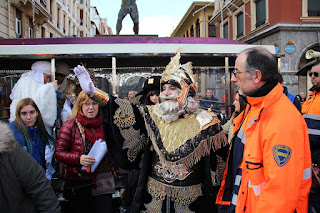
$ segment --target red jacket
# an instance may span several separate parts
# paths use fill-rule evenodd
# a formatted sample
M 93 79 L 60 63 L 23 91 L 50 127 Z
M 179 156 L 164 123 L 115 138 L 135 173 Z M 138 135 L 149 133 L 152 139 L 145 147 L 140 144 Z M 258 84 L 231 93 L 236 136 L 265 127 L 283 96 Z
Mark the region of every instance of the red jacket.
M 63 177 L 67 177 L 64 175 L 68 174 L 68 177 L 72 179 L 82 179 L 78 172 L 81 168 L 80 162 L 80 158 L 84 153 L 84 143 L 82 139 L 81 135 L 75 120 L 67 120 L 62 126 L 60 130 L 58 138 L 55 149 L 55 156 L 58 161 L 62 162 L 65 166 L 63 167 L 62 174 Z
M 246 212 L 251 213 L 257 212 L 261 213 L 266 212 L 291 212 L 306 213 L 308 210 L 308 197 L 311 185 L 311 157 L 307 127 L 303 117 L 286 96 L 282 93 L 283 89 L 279 83 L 265 97 L 247 97 L 248 103 L 246 110 L 238 116 L 244 120 L 235 119 L 235 130 L 241 128 L 239 132 L 243 133 L 241 137 L 244 145 L 243 160 L 238 166 L 242 169 L 242 175 L 238 195 L 231 198 L 226 199 L 226 184 L 225 177 L 228 175 L 226 170 L 217 199 L 217 204 L 225 205 L 236 204 L 236 213 Z M 239 184 L 239 180 L 234 182 Z

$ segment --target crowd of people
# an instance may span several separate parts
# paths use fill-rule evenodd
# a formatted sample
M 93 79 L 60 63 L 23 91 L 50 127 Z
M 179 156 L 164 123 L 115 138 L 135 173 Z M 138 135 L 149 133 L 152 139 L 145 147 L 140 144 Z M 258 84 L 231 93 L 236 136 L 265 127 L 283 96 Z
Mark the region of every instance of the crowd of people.
M 271 53 L 262 48 L 250 48 L 240 53 L 236 60 L 231 80 L 237 88 L 234 98 L 234 111 L 226 123 L 214 113 L 221 108 L 212 88 L 207 88 L 204 98 L 198 101 L 198 83 L 193 73 L 191 62 L 180 64 L 180 49 L 166 67 L 161 76 L 151 76 L 143 83 L 141 92 L 128 91 L 128 96 L 122 98 L 107 93 L 96 87 L 94 74 L 81 65 L 72 68 L 62 61 L 56 64 L 56 80 L 51 81 L 51 62 L 39 61 L 33 64 L 30 72 L 23 74 L 14 87 L 10 96 L 10 124 L 1 122 L 0 149 L 0 185 L 2 189 L 0 197 L 0 211 L 8 212 L 113 212 L 115 208 L 113 200 L 119 170 L 127 171 L 127 180 L 121 194 L 122 210 L 126 212 L 259 212 L 290 212 L 305 213 L 320 212 L 320 182 L 316 182 L 320 163 L 320 109 L 319 105 L 320 79 L 320 63 L 313 65 L 309 75 L 313 86 L 308 97 L 303 92 L 296 96 L 289 93 L 278 70 L 277 61 Z M 62 183 L 59 190 L 53 189 L 53 176 L 57 174 Z M 67 78 L 72 70 L 76 76 L 74 80 Z M 103 145 L 105 149 L 95 148 Z

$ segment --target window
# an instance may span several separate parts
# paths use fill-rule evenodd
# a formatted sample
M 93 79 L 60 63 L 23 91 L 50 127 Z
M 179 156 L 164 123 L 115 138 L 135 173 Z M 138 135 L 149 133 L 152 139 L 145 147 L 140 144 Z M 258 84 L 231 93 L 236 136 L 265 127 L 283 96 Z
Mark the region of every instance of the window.
M 224 38 L 228 39 L 229 37 L 229 27 L 228 22 L 224 24 L 223 27 L 223 38 Z
M 83 37 L 84 33 L 83 35 L 83 31 L 80 31 L 80 37 Z
M 16 27 L 15 25 L 16 29 L 16 38 L 22 38 L 22 28 L 21 23 L 22 15 L 20 10 L 16 9 Z
M 237 20 L 237 34 L 236 36 L 237 38 L 243 35 L 244 35 L 244 16 L 243 12 L 242 12 L 238 14 L 236 18 Z
M 57 28 L 59 28 L 60 16 L 60 9 L 61 8 L 57 7 Z
M 196 37 L 200 37 L 200 22 L 198 18 L 196 25 Z
M 44 0 L 40 0 L 41 5 L 46 8 L 46 1 Z
M 210 24 L 209 21 L 210 21 L 212 17 L 210 15 L 208 18 L 208 24 L 209 22 L 208 27 L 208 37 L 216 37 L 216 26 L 214 24 Z
M 49 1 L 50 6 L 49 4 L 50 8 L 50 16 L 51 14 L 50 18 L 51 23 L 52 21 L 52 16 L 53 12 L 52 1 L 50 0 Z
M 33 28 L 29 27 L 29 33 L 28 34 L 29 38 L 33 38 Z
M 65 35 L 66 31 L 66 20 L 67 22 L 66 18 L 66 14 L 63 14 L 63 32 Z
M 190 37 L 195 37 L 194 32 L 194 28 L 192 24 L 190 32 Z
M 83 23 L 83 19 L 84 13 L 83 15 L 83 10 L 80 10 L 80 24 L 82 27 Z
M 29 18 L 29 23 L 28 34 L 28 38 L 33 38 L 33 22 L 31 18 Z
M 22 38 L 21 31 L 21 20 L 17 18 L 16 19 L 16 37 L 18 38 Z
M 42 38 L 45 38 L 46 36 L 46 31 L 44 27 L 41 27 L 41 32 Z
M 308 16 L 320 16 L 320 1 L 318 0 L 308 0 Z
M 264 24 L 265 24 L 266 20 L 266 0 L 257 0 L 256 3 L 256 28 Z
M 209 37 L 216 37 L 216 29 L 215 25 L 209 24 Z

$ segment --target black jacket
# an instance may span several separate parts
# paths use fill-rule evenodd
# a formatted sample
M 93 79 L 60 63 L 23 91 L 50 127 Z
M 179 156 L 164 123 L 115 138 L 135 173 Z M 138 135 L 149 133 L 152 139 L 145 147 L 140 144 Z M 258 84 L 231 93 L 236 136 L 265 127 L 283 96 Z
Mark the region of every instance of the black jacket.
M 34 160 L 32 156 L 23 149 L 14 139 L 11 131 L 8 125 L 4 123 L 0 123 L 0 202 L 0 212 L 17 213 L 23 212 L 25 213 L 44 212 L 57 213 L 61 212 L 59 202 L 52 188 L 48 179 L 46 179 L 44 169 Z

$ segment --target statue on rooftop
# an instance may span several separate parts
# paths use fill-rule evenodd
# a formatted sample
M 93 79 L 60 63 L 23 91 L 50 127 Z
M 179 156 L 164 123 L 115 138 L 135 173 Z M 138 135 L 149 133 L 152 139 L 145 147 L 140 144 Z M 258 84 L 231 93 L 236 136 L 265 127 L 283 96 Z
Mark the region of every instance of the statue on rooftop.
M 116 28 L 116 33 L 118 36 L 122 28 L 122 21 L 128 13 L 130 16 L 134 24 L 133 30 L 135 35 L 138 35 L 139 27 L 139 16 L 138 9 L 136 4 L 136 0 L 122 0 L 121 7 L 121 8 L 118 14 L 118 18 Z

